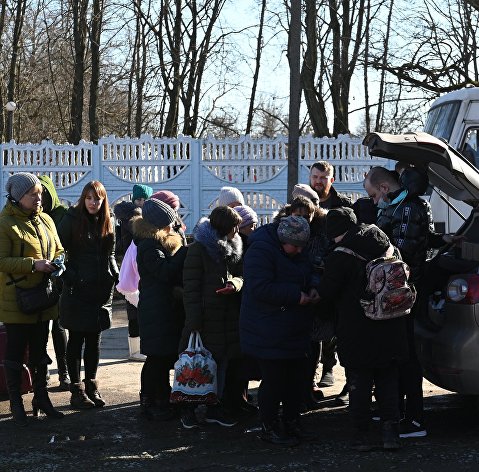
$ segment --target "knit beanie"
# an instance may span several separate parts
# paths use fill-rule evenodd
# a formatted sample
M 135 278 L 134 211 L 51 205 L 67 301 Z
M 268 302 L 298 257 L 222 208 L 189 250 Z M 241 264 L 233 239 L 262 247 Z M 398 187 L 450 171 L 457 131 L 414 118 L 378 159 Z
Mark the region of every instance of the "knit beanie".
M 145 200 L 151 197 L 153 193 L 153 189 L 150 187 L 146 185 L 140 184 L 135 184 L 133 187 L 133 202 L 134 200 L 143 198 Z
M 142 208 L 142 213 L 143 219 L 152 225 L 160 229 L 164 228 L 174 222 L 176 218 L 176 213 L 170 206 L 163 202 L 157 199 L 151 198 L 146 200 Z
M 167 190 L 162 190 L 154 193 L 151 197 L 161 201 L 165 203 L 175 210 L 178 210 L 180 207 L 180 201 L 178 196 L 172 192 Z
M 333 209 L 329 210 L 326 216 L 326 233 L 327 237 L 331 240 L 347 232 L 348 230 L 357 225 L 357 218 L 352 208 L 346 207 L 340 207 Z
M 318 195 L 309 185 L 305 184 L 296 184 L 292 192 L 292 197 L 293 199 L 300 195 L 308 198 L 312 201 L 315 206 L 319 206 L 319 197 Z
M 244 198 L 240 190 L 234 187 L 225 186 L 221 188 L 218 200 L 218 206 L 228 206 L 233 203 L 237 202 L 241 205 L 244 205 Z
M 258 218 L 256 212 L 250 207 L 246 205 L 240 205 L 242 206 L 237 206 L 233 208 L 238 212 L 242 219 L 242 221 L 239 226 L 241 228 L 251 225 L 253 223 L 258 223 Z
M 40 183 L 40 181 L 37 176 L 31 173 L 23 172 L 18 172 L 9 177 L 7 182 L 6 187 L 7 192 L 14 200 L 18 202 L 31 188 Z
M 285 244 L 288 243 L 297 246 L 303 247 L 307 245 L 310 235 L 310 227 L 308 222 L 303 216 L 289 216 L 281 219 L 277 231 L 278 237 L 281 243 Z

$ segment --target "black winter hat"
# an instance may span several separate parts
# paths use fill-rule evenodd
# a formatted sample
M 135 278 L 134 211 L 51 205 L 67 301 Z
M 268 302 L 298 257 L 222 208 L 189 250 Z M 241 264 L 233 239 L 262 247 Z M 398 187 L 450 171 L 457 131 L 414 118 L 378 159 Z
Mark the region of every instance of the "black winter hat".
M 170 206 L 163 202 L 159 200 L 154 198 L 150 198 L 144 202 L 142 209 L 142 215 L 144 220 L 156 227 L 160 229 L 164 228 L 168 226 L 175 221 L 176 217 L 176 213 Z
M 336 237 L 343 234 L 353 227 L 357 225 L 357 218 L 354 212 L 351 208 L 347 207 L 341 207 L 329 210 L 326 216 L 326 234 L 328 239 L 332 240 Z

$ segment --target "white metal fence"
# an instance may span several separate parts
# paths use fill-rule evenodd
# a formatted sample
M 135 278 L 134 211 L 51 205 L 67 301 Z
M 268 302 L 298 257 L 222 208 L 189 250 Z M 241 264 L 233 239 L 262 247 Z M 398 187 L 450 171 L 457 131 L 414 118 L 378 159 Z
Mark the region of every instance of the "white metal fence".
M 182 136 L 175 138 L 156 138 L 143 134 L 140 138 L 119 138 L 112 136 L 100 139 L 98 145 L 82 141 L 77 145 L 59 145 L 47 140 L 37 144 L 17 144 L 13 142 L 0 144 L 3 158 L 1 163 L 0 188 L 5 196 L 5 185 L 8 178 L 14 172 L 23 171 L 49 175 L 55 184 L 60 198 L 71 204 L 76 202 L 84 185 L 91 180 L 100 180 L 106 187 L 111 205 L 123 199 L 130 199 L 134 183 L 145 183 L 156 191 L 162 189 L 171 190 L 180 197 L 182 217 L 190 231 L 201 216 L 208 214 L 215 205 L 220 188 L 225 185 L 235 186 L 243 192 L 247 204 L 254 208 L 263 222 L 269 221 L 273 213 L 287 202 L 287 173 L 288 137 L 282 136 L 271 139 L 254 139 L 248 136 L 237 139 L 216 139 L 212 137 L 198 139 Z M 388 161 L 369 156 L 367 149 L 361 143 L 363 139 L 341 134 L 338 138 L 317 138 L 306 136 L 300 138 L 299 153 L 299 182 L 308 183 L 309 168 L 315 161 L 326 160 L 332 163 L 335 169 L 335 188 L 355 198 L 364 193 L 362 183 L 365 174 L 373 164 L 390 166 Z

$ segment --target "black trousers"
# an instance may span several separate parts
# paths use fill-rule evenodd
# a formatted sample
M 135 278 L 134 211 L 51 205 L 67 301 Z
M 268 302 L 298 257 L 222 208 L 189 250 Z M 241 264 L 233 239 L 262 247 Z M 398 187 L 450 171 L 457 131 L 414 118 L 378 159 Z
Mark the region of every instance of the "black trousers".
M 28 364 L 33 367 L 50 364 L 51 360 L 47 353 L 47 345 L 49 329 L 49 321 L 45 321 L 39 323 L 31 324 L 9 323 L 5 323 L 7 338 L 5 359 L 16 365 L 23 365 L 25 352 L 28 346 Z
M 149 396 L 153 399 L 158 398 L 161 406 L 168 405 L 171 391 L 170 380 L 170 370 L 172 370 L 177 359 L 176 355 L 157 356 L 153 355 L 148 355 L 143 365 L 141 373 L 141 395 Z
M 347 379 L 349 390 L 349 396 L 350 402 L 349 406 L 352 417 L 354 427 L 359 430 L 364 431 L 368 430 L 371 419 L 371 412 L 370 408 L 373 384 L 375 388 L 375 394 L 376 400 L 379 404 L 380 417 L 382 421 L 399 421 L 398 390 L 398 368 L 396 364 L 392 364 L 384 368 L 364 368 L 358 369 L 347 367 Z
M 128 323 L 128 327 L 129 337 L 137 337 L 140 335 L 139 331 L 138 312 L 137 307 L 127 301 L 126 300 L 126 304 Z
M 297 359 L 258 359 L 258 363 L 261 371 L 262 380 L 258 392 L 258 402 L 261 421 L 266 425 L 270 425 L 275 422 L 278 418 L 280 404 L 282 404 L 282 412 L 283 420 L 288 421 L 294 420 L 299 417 L 300 405 L 302 398 L 302 393 L 308 373 L 308 359 L 306 357 Z
M 82 332 L 69 330 L 69 337 L 67 345 L 67 362 L 68 372 L 72 383 L 80 383 L 80 373 L 82 354 L 82 349 L 84 344 L 83 357 L 85 374 L 85 378 L 89 380 L 95 379 L 98 368 L 100 356 L 100 350 L 101 332 Z
M 57 361 L 59 371 L 61 370 L 61 366 L 65 365 L 66 359 L 67 338 L 65 330 L 61 325 L 58 319 L 53 321 L 51 331 L 55 354 Z
M 422 386 L 423 380 L 423 371 L 417 354 L 414 336 L 414 313 L 407 316 L 407 332 L 409 355 L 409 359 L 399 366 L 399 389 L 401 405 L 402 407 L 404 396 L 406 399 L 403 413 L 406 419 L 411 420 L 415 420 L 422 424 L 424 415 L 423 392 Z

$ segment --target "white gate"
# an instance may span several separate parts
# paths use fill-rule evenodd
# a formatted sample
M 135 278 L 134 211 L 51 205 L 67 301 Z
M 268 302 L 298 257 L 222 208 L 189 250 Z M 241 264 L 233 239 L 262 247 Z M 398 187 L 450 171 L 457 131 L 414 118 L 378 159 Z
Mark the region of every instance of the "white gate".
M 225 185 L 235 186 L 243 192 L 246 203 L 256 210 L 262 222 L 269 222 L 272 214 L 287 202 L 287 173 L 288 137 L 280 136 L 273 139 L 256 139 L 246 136 L 236 139 L 216 139 L 212 137 L 198 139 L 182 136 L 175 138 L 155 138 L 144 134 L 140 138 L 119 138 L 112 136 L 100 139 L 98 145 L 82 141 L 76 146 L 68 144 L 60 145 L 47 140 L 37 144 L 17 144 L 13 142 L 0 144 L 3 158 L 1 163 L 0 188 L 4 191 L 7 179 L 14 172 L 23 171 L 49 175 L 55 184 L 60 198 L 71 205 L 76 202 L 85 184 L 91 180 L 99 180 L 105 185 L 111 205 L 122 199 L 130 199 L 134 183 L 145 183 L 156 191 L 162 189 L 171 190 L 180 197 L 181 207 L 180 213 L 190 231 L 201 216 L 208 214 L 215 205 L 220 188 Z M 317 160 L 329 160 L 335 167 L 335 188 L 355 198 L 364 194 L 362 183 L 365 174 L 372 165 L 390 165 L 387 161 L 369 156 L 367 149 L 361 143 L 362 139 L 340 134 L 338 138 L 317 138 L 306 136 L 300 138 L 299 154 L 299 182 L 308 183 L 309 167 Z

